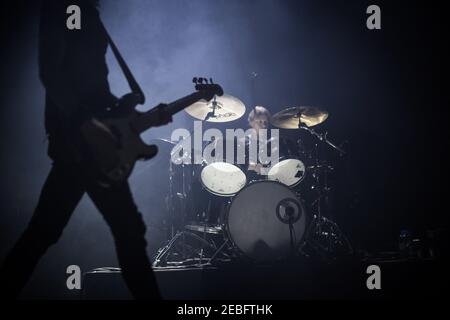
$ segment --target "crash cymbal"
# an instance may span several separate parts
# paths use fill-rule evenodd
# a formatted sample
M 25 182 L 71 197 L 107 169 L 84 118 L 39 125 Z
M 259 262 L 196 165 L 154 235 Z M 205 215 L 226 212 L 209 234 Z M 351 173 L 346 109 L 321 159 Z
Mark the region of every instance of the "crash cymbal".
M 299 107 L 291 107 L 281 111 L 272 116 L 271 121 L 272 125 L 279 128 L 288 129 L 299 129 L 299 119 L 300 123 L 305 125 L 308 127 L 312 127 L 322 123 L 328 118 L 328 112 L 319 109 L 315 107 L 310 107 L 303 106 Z
M 215 98 L 208 102 L 204 100 L 197 102 L 185 109 L 186 112 L 193 117 L 200 120 L 210 122 L 228 122 L 236 120 L 243 116 L 245 113 L 245 106 L 242 101 L 235 97 L 228 95 L 224 95 L 222 96 L 215 96 Z M 214 111 L 214 103 L 216 103 L 216 107 Z

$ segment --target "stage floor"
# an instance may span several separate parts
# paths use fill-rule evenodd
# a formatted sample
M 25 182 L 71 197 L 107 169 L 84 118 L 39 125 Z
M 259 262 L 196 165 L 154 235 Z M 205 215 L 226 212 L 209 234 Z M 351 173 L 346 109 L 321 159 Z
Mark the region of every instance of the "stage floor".
M 408 298 L 426 298 L 437 297 L 450 288 L 448 279 L 442 278 L 449 266 L 448 262 L 432 260 L 395 260 L 391 261 L 356 261 L 336 262 L 328 264 L 299 261 L 264 267 L 245 264 L 229 264 L 218 267 L 156 268 L 154 270 L 163 299 L 184 300 L 239 300 L 243 299 L 260 300 L 332 299 L 385 299 Z M 131 297 L 121 277 L 120 269 L 101 268 L 85 273 L 83 280 L 83 289 L 79 298 L 84 300 L 130 299 Z M 366 283 L 369 276 L 366 269 L 372 264 L 380 267 L 380 276 L 381 289 L 369 290 Z

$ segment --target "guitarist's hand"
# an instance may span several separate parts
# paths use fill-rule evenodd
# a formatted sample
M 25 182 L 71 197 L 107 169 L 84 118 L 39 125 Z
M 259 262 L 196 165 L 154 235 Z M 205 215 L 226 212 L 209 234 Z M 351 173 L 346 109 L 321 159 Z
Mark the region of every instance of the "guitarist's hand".
M 161 103 L 156 108 L 155 117 L 154 126 L 160 126 L 165 125 L 173 121 L 172 116 L 172 115 L 167 112 L 164 111 L 164 110 L 167 106 L 167 104 Z
M 116 106 L 125 107 L 126 109 L 130 108 L 135 107 L 140 103 L 141 99 L 142 98 L 138 95 L 133 93 L 128 93 L 123 96 L 117 101 Z

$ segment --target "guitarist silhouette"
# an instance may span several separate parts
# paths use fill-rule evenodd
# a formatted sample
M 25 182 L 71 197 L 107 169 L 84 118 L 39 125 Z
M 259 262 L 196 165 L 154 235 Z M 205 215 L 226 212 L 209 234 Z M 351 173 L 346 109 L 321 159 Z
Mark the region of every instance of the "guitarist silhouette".
M 107 79 L 108 72 L 105 56 L 109 42 L 99 16 L 97 0 L 44 0 L 41 13 L 39 48 L 39 58 L 40 76 L 46 92 L 45 124 L 49 142 L 48 155 L 53 161 L 53 165 L 42 189 L 38 203 L 30 222 L 1 267 L 0 274 L 3 294 L 7 294 L 9 298 L 18 298 L 22 289 L 27 282 L 40 259 L 51 245 L 57 242 L 82 196 L 87 193 L 108 224 L 115 240 L 116 250 L 123 277 L 133 296 L 137 299 L 160 299 L 159 292 L 146 251 L 145 224 L 133 200 L 127 180 L 109 185 L 98 184 L 90 173 L 87 154 L 82 142 L 80 131 L 82 123 L 117 104 L 121 105 L 134 104 L 143 97 L 130 94 L 119 100 L 110 91 Z M 66 7 L 75 4 L 80 6 L 82 14 L 82 29 L 71 31 L 66 28 Z M 153 122 L 155 126 L 166 124 L 172 120 L 171 116 L 160 111 Z

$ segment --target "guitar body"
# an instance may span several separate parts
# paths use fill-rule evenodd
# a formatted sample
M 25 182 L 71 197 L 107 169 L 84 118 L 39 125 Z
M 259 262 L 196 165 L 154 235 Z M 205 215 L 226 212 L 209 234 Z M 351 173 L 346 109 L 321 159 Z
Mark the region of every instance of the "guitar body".
M 131 174 L 137 160 L 148 160 L 154 157 L 158 151 L 157 146 L 145 144 L 140 137 L 141 133 L 152 127 L 160 125 L 161 118 L 165 115 L 172 115 L 202 99 L 210 100 L 216 95 L 223 96 L 223 90 L 218 84 L 197 84 L 195 92 L 170 104 L 164 105 L 162 104 L 146 112 L 139 112 L 135 110 L 136 104 L 129 106 L 117 106 L 112 111 L 108 111 L 100 120 L 94 118 L 84 122 L 81 128 L 81 133 L 84 144 L 89 154 L 89 159 L 97 180 L 101 183 L 106 185 L 117 184 L 127 179 Z
M 130 176 L 137 160 L 147 160 L 153 158 L 157 153 L 157 147 L 153 145 L 147 145 L 142 140 L 139 133 L 135 131 L 131 125 L 135 119 L 142 115 L 133 108 L 125 112 L 122 109 L 120 113 L 121 117 L 115 116 L 113 111 L 110 117 L 103 119 L 99 123 L 94 120 L 88 121 L 84 123 L 81 129 L 82 134 L 89 152 L 90 158 L 100 181 L 111 183 L 118 183 L 126 179 Z

